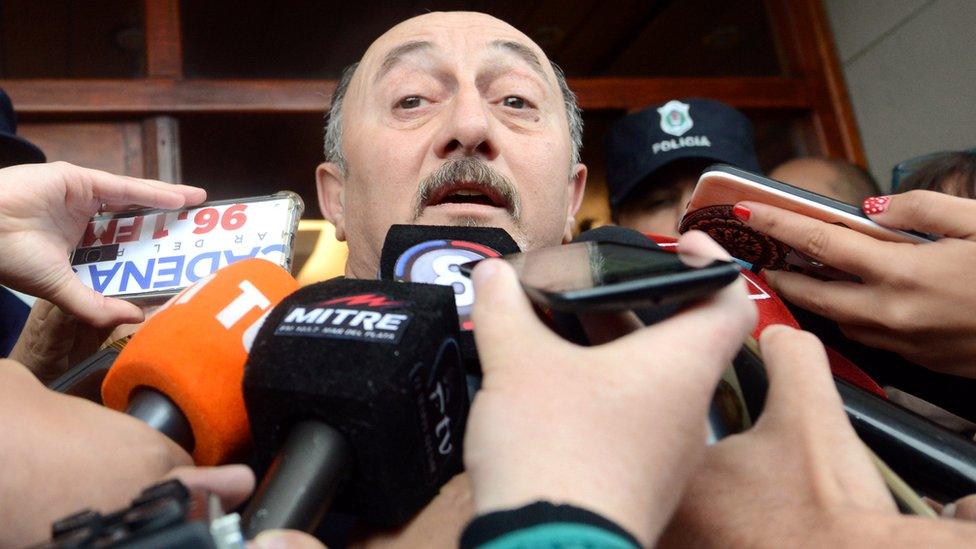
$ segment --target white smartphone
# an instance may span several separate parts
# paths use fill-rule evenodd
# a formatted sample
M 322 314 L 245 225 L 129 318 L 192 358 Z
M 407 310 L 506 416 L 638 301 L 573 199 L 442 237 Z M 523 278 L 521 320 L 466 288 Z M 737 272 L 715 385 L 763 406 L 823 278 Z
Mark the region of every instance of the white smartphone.
M 751 264 L 754 272 L 765 268 L 800 271 L 824 279 L 855 279 L 852 275 L 822 263 L 766 235 L 749 228 L 733 215 L 732 208 L 739 201 L 755 201 L 781 208 L 825 222 L 843 226 L 878 239 L 891 242 L 926 243 L 938 240 L 936 236 L 910 231 L 891 229 L 875 223 L 857 207 L 799 188 L 727 165 L 717 164 L 706 169 L 700 177 L 679 227 L 679 231 L 703 230 L 734 256 Z

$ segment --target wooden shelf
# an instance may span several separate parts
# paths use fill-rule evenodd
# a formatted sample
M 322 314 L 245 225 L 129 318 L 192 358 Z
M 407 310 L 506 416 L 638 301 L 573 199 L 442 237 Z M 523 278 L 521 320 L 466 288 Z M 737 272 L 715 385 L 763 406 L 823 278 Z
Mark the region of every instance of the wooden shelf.
M 323 112 L 328 109 L 336 80 L 176 80 L 162 77 L 132 80 L 5 80 L 4 86 L 21 115 L 50 114 L 159 114 L 205 112 L 214 113 L 296 113 Z M 577 93 L 582 109 L 631 109 L 677 97 L 697 96 L 714 98 L 740 108 L 763 109 L 807 109 L 813 105 L 803 80 L 795 78 L 753 77 L 749 78 L 602 78 L 570 79 L 570 87 Z

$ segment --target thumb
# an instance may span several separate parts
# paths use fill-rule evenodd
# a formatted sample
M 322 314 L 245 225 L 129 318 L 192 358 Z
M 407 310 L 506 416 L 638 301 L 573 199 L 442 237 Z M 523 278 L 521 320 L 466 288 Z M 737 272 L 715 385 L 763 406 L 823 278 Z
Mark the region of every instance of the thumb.
M 943 516 L 952 516 L 953 518 L 972 521 L 976 521 L 976 495 L 969 495 L 955 502 L 951 514 L 949 514 L 945 511 L 943 511 Z
M 472 274 L 476 297 L 472 312 L 475 339 L 483 367 L 487 369 L 510 362 L 507 355 L 511 346 L 507 343 L 514 341 L 524 341 L 542 344 L 548 340 L 559 340 L 536 316 L 528 299 L 523 291 L 512 267 L 502 260 L 488 259 L 478 264 Z
M 884 226 L 896 229 L 911 230 L 964 239 L 976 239 L 976 201 L 931 191 L 915 190 L 898 195 L 871 197 L 867 198 L 862 205 L 862 209 L 871 219 Z
M 236 508 L 248 498 L 254 489 L 255 483 L 255 477 L 250 468 L 244 465 L 235 464 L 212 467 L 204 467 L 184 466 L 175 468 L 166 476 L 178 479 L 189 488 L 195 488 L 204 489 L 219 496 L 225 510 Z
M 144 318 L 144 314 L 138 306 L 120 299 L 107 297 L 84 285 L 79 278 L 69 271 L 66 276 L 61 277 L 60 284 L 48 299 L 53 303 L 95 327 L 112 327 L 122 324 L 129 324 L 141 322 Z
M 825 349 L 820 341 L 812 334 L 783 325 L 771 325 L 760 334 L 760 346 L 769 381 L 769 389 L 760 422 L 764 419 L 797 428 L 805 424 L 818 430 L 843 431 L 852 429 L 844 411 L 841 399 L 834 384 Z

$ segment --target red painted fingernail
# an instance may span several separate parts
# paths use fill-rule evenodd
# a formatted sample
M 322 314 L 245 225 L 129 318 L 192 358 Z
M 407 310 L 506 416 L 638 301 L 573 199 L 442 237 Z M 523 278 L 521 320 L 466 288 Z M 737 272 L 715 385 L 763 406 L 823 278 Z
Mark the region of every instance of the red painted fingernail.
M 862 206 L 862 210 L 867 214 L 871 215 L 883 213 L 889 206 L 891 198 L 890 196 L 878 196 L 876 197 L 870 197 L 864 200 Z
M 744 206 L 737 204 L 732 208 L 733 215 L 741 221 L 747 223 L 751 216 L 751 210 Z

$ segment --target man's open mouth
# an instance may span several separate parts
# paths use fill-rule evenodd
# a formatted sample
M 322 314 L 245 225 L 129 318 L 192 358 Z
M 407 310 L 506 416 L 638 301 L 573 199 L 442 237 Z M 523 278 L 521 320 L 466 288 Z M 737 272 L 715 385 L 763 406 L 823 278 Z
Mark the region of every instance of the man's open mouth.
M 510 202 L 499 191 L 488 185 L 476 182 L 453 182 L 438 188 L 429 198 L 423 206 L 434 206 L 446 204 L 471 204 L 502 208 L 508 210 L 510 209 Z

